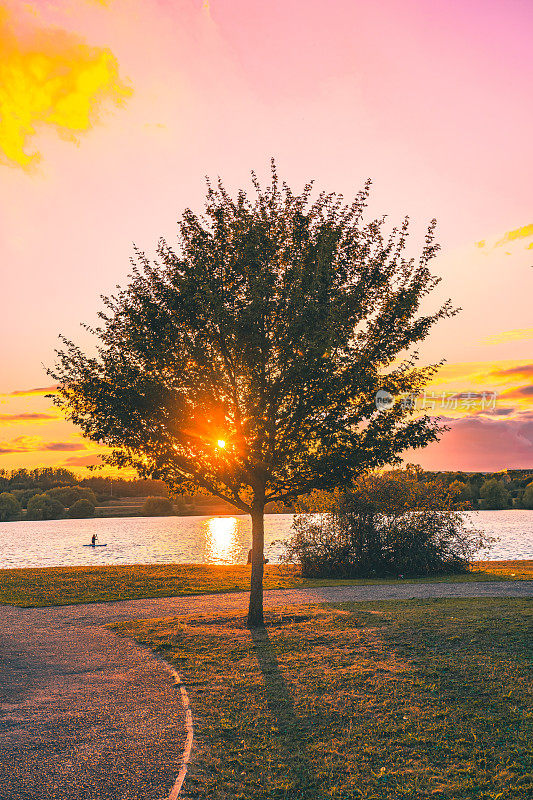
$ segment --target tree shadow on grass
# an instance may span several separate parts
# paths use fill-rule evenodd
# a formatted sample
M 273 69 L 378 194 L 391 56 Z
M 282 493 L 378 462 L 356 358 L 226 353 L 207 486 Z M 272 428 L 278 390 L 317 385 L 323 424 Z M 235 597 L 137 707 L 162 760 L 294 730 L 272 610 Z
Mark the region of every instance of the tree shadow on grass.
M 312 800 L 326 797 L 313 771 L 307 751 L 307 739 L 310 734 L 308 722 L 298 717 L 295 712 L 294 703 L 276 657 L 267 629 L 264 627 L 250 628 L 254 648 L 261 671 L 264 677 L 267 705 L 272 724 L 275 729 L 272 733 L 278 740 L 286 755 L 285 762 L 290 772 L 286 776 L 294 781 L 294 787 L 290 797 L 296 800 Z

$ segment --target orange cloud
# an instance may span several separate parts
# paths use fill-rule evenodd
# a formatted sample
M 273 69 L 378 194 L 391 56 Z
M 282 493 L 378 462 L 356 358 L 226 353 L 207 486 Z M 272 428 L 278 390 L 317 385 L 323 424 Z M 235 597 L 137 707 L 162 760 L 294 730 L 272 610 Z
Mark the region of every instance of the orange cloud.
M 529 363 L 506 368 L 499 368 L 490 373 L 496 376 L 506 378 L 508 377 L 513 378 L 520 378 L 533 379 L 533 364 Z
M 525 385 L 527 386 L 513 388 L 503 392 L 501 396 L 502 398 L 518 400 L 527 400 L 533 403 L 533 385 Z
M 16 414 L 0 414 L 0 423 L 10 424 L 19 423 L 27 423 L 47 421 L 60 419 L 57 415 L 45 413 L 20 413 Z
M 39 387 L 31 389 L 25 390 L 18 390 L 8 393 L 3 394 L 2 396 L 9 397 L 37 396 L 41 396 L 54 392 L 58 388 L 58 384 L 46 387 Z
M 526 412 L 531 408 L 532 398 L 528 387 L 533 379 L 533 364 L 529 361 L 509 360 L 497 362 L 467 362 L 452 364 L 445 364 L 434 377 L 427 388 L 426 394 L 420 395 L 415 404 L 415 409 L 436 416 L 448 415 L 454 417 L 473 417 L 479 415 L 501 416 L 516 415 Z
M 484 345 L 488 345 L 504 343 L 511 341 L 517 341 L 533 339 L 533 328 L 524 328 L 520 329 L 515 329 L 491 335 L 482 339 L 479 343 Z
M 65 464 L 73 466 L 85 467 L 94 466 L 101 466 L 102 462 L 101 457 L 97 455 L 90 455 L 88 456 L 73 456 L 66 459 Z
M 39 437 L 29 436 L 20 436 L 5 442 L 0 442 L 0 455 L 19 453 L 37 452 L 63 452 L 78 451 L 86 449 L 85 445 L 81 442 L 77 443 L 73 442 L 46 442 Z
M 15 32 L 5 7 L 0 6 L 0 158 L 7 164 L 28 168 L 40 158 L 38 151 L 29 152 L 30 140 L 41 126 L 51 127 L 61 134 L 71 136 L 90 129 L 96 120 L 97 111 L 103 101 L 110 100 L 119 104 L 132 92 L 119 78 L 117 60 L 109 50 L 98 47 L 91 47 L 72 33 L 55 29 L 35 29 Z

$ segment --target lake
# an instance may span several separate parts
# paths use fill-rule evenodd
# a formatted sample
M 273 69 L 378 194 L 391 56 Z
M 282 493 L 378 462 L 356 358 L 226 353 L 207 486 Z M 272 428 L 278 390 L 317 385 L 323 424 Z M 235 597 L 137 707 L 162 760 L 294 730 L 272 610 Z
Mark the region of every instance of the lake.
M 0 568 L 141 563 L 199 563 L 222 564 L 245 563 L 250 544 L 250 520 L 244 516 L 200 517 L 196 516 L 178 517 L 157 517 L 102 518 L 82 520 L 67 519 L 38 522 L 27 521 L 0 523 Z M 476 527 L 499 539 L 488 553 L 479 553 L 477 557 L 494 560 L 533 559 L 533 510 L 472 511 L 468 514 Z M 283 545 L 274 543 L 289 536 L 293 517 L 290 513 L 265 516 L 265 532 L 266 554 L 272 562 L 278 561 Z M 108 546 L 94 549 L 83 545 L 89 543 L 94 532 L 100 541 Z

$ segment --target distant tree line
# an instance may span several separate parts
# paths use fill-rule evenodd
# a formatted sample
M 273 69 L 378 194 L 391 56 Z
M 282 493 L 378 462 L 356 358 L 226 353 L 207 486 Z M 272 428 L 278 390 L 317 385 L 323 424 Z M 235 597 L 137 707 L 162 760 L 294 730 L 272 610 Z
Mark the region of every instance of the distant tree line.
M 0 492 L 0 521 L 15 521 L 23 519 L 35 521 L 42 520 L 59 519 L 66 516 L 73 518 L 85 518 L 94 516 L 97 502 L 96 496 L 90 488 L 78 485 L 49 487 L 45 492 L 41 487 L 18 489 L 8 486 L 9 491 Z
M 102 505 L 119 499 L 132 498 L 153 498 L 164 499 L 169 497 L 168 487 L 163 481 L 148 479 L 132 479 L 98 476 L 92 476 L 81 479 L 72 471 L 62 468 L 48 468 L 6 470 L 0 468 L 0 492 L 13 493 L 23 509 L 27 508 L 28 502 L 32 496 L 58 488 L 79 487 L 90 489 L 94 495 L 94 505 Z M 183 493 L 171 499 L 178 513 L 194 513 L 197 506 L 202 506 L 201 514 L 209 510 L 204 508 L 211 501 L 220 505 L 220 500 L 204 493 L 191 494 Z
M 197 497 L 185 495 L 169 500 L 167 485 L 155 480 L 121 479 L 105 477 L 92 477 L 80 479 L 71 471 L 61 468 L 41 468 L 32 470 L 20 469 L 9 471 L 0 468 L 0 521 L 36 520 L 58 519 L 63 517 L 82 518 L 94 516 L 98 505 L 122 498 L 148 497 L 138 512 L 144 516 L 160 516 L 194 511 Z
M 455 493 L 458 501 L 464 503 L 465 507 L 477 510 L 496 510 L 513 508 L 522 509 L 533 509 L 533 470 L 508 470 L 495 473 L 435 472 L 420 472 L 419 476 L 421 480 L 439 480 Z
M 216 499 L 202 495 L 186 494 L 173 498 L 168 498 L 168 489 L 162 481 L 146 479 L 124 479 L 96 476 L 80 479 L 73 472 L 63 468 L 18 469 L 10 471 L 0 468 L 0 521 L 27 519 L 36 520 L 60 518 L 66 516 L 77 518 L 94 516 L 97 505 L 121 498 L 148 497 L 141 510 L 141 515 L 150 516 L 176 513 L 194 513 L 197 506 Z M 511 470 L 494 473 L 432 472 L 411 465 L 405 470 L 392 470 L 391 476 L 396 475 L 400 483 L 405 471 L 415 476 L 419 483 L 441 483 L 457 508 L 477 510 L 533 509 L 533 470 Z M 298 510 L 299 500 L 286 504 L 271 505 L 266 510 L 291 513 Z
M 79 485 L 90 488 L 95 494 L 100 502 L 112 497 L 145 497 L 150 495 L 167 496 L 168 490 L 165 484 L 158 480 L 126 479 L 98 476 L 92 476 L 81 479 L 73 472 L 67 469 L 46 467 L 29 470 L 25 469 L 18 469 L 12 470 L 0 469 L 0 490 L 4 491 L 23 490 L 37 490 L 46 491 L 58 487 Z

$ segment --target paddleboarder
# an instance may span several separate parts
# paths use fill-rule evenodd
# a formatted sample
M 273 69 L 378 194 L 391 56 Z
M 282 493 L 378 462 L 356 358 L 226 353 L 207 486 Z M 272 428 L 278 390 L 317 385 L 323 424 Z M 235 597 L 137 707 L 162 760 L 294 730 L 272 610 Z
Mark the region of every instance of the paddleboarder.
M 93 534 L 91 539 L 91 543 L 94 548 L 96 545 L 97 534 Z

